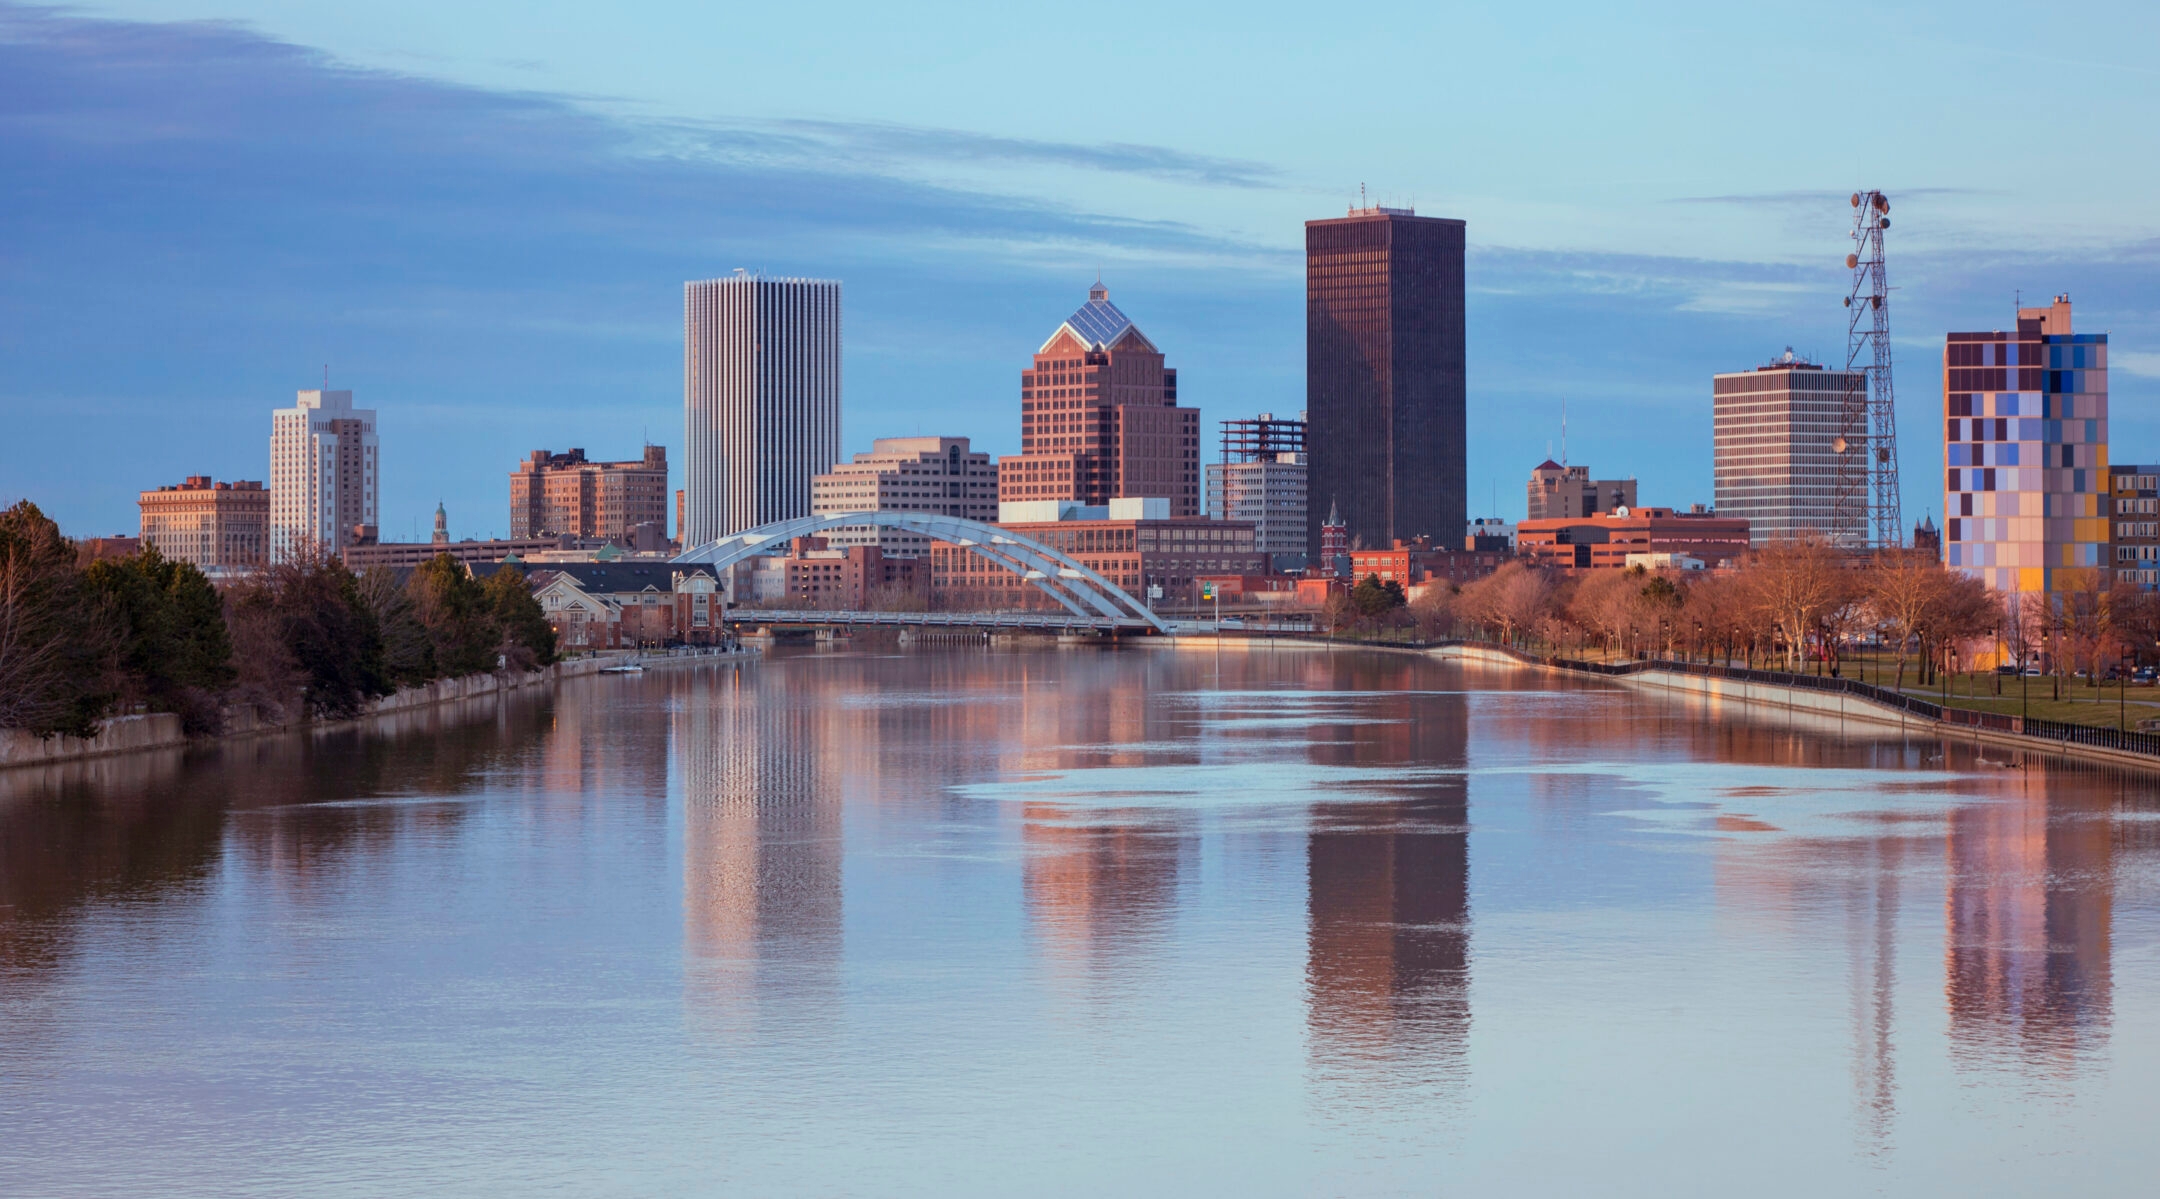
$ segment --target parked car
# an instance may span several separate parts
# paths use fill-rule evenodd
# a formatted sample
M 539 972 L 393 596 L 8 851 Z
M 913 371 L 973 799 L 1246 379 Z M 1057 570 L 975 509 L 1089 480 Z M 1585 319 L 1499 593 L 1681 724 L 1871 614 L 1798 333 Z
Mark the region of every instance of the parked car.
M 2131 680 L 2134 685 L 2153 686 L 2160 677 L 2160 669 L 2153 666 L 2144 666 L 2136 669 L 2131 676 Z

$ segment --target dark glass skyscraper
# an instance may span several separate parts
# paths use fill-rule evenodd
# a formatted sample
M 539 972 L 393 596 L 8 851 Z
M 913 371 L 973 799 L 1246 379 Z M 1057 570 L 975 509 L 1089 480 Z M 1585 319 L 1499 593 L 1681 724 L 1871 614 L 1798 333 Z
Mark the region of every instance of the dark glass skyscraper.
M 1461 544 L 1466 520 L 1464 221 L 1417 217 L 1409 209 L 1353 208 L 1345 218 L 1308 221 L 1308 546 L 1318 560 L 1321 516 L 1338 506 L 1350 536 L 1373 548 L 1425 535 L 1447 548 Z

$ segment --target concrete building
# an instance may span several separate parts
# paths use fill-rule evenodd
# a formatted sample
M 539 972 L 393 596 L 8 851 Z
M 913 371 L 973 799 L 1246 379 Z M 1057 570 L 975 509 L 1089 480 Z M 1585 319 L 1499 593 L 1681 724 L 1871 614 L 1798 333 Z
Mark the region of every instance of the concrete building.
M 1099 282 L 1089 290 L 1089 301 L 1065 320 L 1035 352 L 1033 365 L 1021 378 L 1022 454 L 1000 459 L 998 477 L 1000 502 L 1065 501 L 1098 507 L 1118 498 L 1167 497 L 1173 516 L 1196 516 L 1200 511 L 1200 443 L 1198 410 L 1179 407 L 1176 370 L 1164 366 L 1164 355 L 1110 300 Z
M 2110 464 L 2110 501 L 2111 549 L 2108 557 L 2113 565 L 2112 583 L 2130 585 L 2145 590 L 2160 590 L 2160 464 Z
M 514 539 L 564 534 L 582 538 L 627 537 L 640 525 L 653 524 L 664 537 L 668 520 L 668 466 L 665 447 L 647 445 L 640 460 L 605 462 L 589 461 L 581 447 L 558 454 L 536 449 L 510 474 L 510 537 Z
M 1814 535 L 1841 546 L 1864 546 L 1868 536 L 1868 515 L 1864 504 L 1853 504 L 1841 519 L 1836 511 L 1840 454 L 1866 456 L 1865 433 L 1846 429 L 1845 406 L 1852 399 L 1865 403 L 1867 383 L 1864 372 L 1827 369 L 1795 355 L 1789 346 L 1782 356 L 1753 370 L 1718 374 L 1713 377 L 1713 438 L 1714 504 L 1720 514 L 1747 519 L 1755 544 Z
M 1188 607 L 1198 602 L 1197 582 L 1202 576 L 1266 574 L 1266 559 L 1258 552 L 1255 528 L 1249 523 L 1216 521 L 1200 515 L 1175 516 L 1167 499 L 1125 498 L 1098 507 L 1056 501 L 1001 504 L 999 526 L 1066 553 L 1146 604 Z M 930 559 L 930 590 L 933 604 L 961 610 L 1041 607 L 1054 603 L 1033 585 L 962 547 L 934 541 Z
M 811 515 L 812 480 L 838 460 L 841 392 L 841 293 L 838 281 L 766 278 L 740 273 L 736 277 L 685 283 L 685 409 L 684 514 L 679 536 L 687 548 L 777 520 Z
M 2108 460 L 2107 334 L 2073 334 L 2070 298 L 2058 295 L 2050 307 L 2017 309 L 2016 332 L 1950 333 L 1944 355 L 1945 437 L 1945 565 L 1976 575 L 1992 589 L 2005 592 L 2065 592 L 2085 589 L 2110 568 L 2110 470 Z
M 293 407 L 274 410 L 270 455 L 270 557 L 273 562 L 283 561 L 308 544 L 332 555 L 348 545 L 372 539 L 379 524 L 379 476 L 377 415 L 374 410 L 354 408 L 350 390 L 301 390 Z
M 997 468 L 987 453 L 972 451 L 968 438 L 928 437 L 877 438 L 870 453 L 857 453 L 851 462 L 838 464 L 812 481 L 812 510 L 819 515 L 872 511 L 900 511 L 934 513 L 990 523 L 996 520 L 998 499 Z M 890 557 L 920 557 L 928 552 L 930 539 L 922 534 L 870 525 L 836 527 L 821 534 L 831 547 L 876 546 Z
M 1371 547 L 1421 537 L 1453 540 L 1467 519 L 1464 268 L 1465 224 L 1459 220 L 1419 218 L 1410 209 L 1353 208 L 1345 218 L 1307 221 L 1307 401 L 1309 466 L 1308 553 L 1321 554 L 1321 500 L 1339 506 L 1351 539 Z
M 1750 531 L 1746 519 L 1703 513 L 1680 513 L 1668 508 L 1625 508 L 1573 519 L 1560 518 L 1521 522 L 1517 530 L 1516 553 L 1542 566 L 1563 570 L 1596 569 L 1625 569 L 1631 555 L 1682 555 L 1714 568 L 1745 556 L 1750 546 Z
M 570 540 L 566 538 L 535 538 L 450 541 L 445 530 L 442 539 L 423 542 L 369 542 L 345 546 L 338 554 L 347 568 L 357 573 L 373 568 L 410 569 L 445 554 L 470 567 L 516 559 L 530 560 L 535 554 L 563 548 Z
M 1577 465 L 1563 466 L 1548 459 L 1535 467 L 1526 485 L 1527 518 L 1532 520 L 1573 519 L 1637 505 L 1636 479 L 1592 480 L 1587 467 Z
M 182 483 L 139 493 L 139 544 L 153 546 L 166 558 L 191 563 L 205 570 L 242 570 L 262 567 L 269 561 L 271 498 L 261 481 L 214 483 L 209 476 L 190 476 Z
M 1256 531 L 1256 545 L 1275 571 L 1301 569 L 1307 561 L 1307 465 L 1305 453 L 1306 421 L 1274 418 L 1271 413 L 1261 413 L 1256 419 L 1222 421 L 1221 461 L 1207 465 L 1208 512 L 1215 519 L 1251 523 Z

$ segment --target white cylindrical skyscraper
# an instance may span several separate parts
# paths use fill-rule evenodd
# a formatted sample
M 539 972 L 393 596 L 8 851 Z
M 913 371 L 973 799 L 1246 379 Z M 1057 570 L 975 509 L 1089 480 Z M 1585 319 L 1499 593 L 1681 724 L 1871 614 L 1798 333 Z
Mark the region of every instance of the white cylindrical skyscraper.
M 741 274 L 736 277 L 685 283 L 685 453 L 683 546 L 688 548 L 773 521 L 812 515 L 812 479 L 833 468 L 840 454 L 841 357 L 840 283 L 826 280 L 770 279 Z

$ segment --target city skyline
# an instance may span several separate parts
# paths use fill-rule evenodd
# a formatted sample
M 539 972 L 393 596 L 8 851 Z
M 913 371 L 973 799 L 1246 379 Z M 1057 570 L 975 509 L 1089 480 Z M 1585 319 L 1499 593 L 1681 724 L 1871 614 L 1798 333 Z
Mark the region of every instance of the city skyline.
M 783 168 L 753 169 L 732 153 L 668 159 L 638 149 L 676 127 L 544 92 L 506 92 L 442 66 L 394 69 L 301 28 L 95 20 L 0 6 L 0 58 L 18 107 L 67 119 L 0 125 L 0 145 L 31 185 L 9 214 L 23 251 L 0 279 L 20 317 L 0 404 L 19 435 L 0 451 L 0 494 L 37 497 L 76 535 L 125 530 L 136 490 L 192 473 L 252 478 L 264 469 L 247 447 L 263 404 L 321 376 L 396 411 L 400 451 L 384 463 L 385 535 L 422 535 L 438 499 L 473 533 L 506 533 L 494 463 L 543 444 L 672 438 L 679 392 L 672 290 L 683 278 L 745 266 L 847 279 L 851 317 L 842 451 L 918 430 L 966 432 L 992 454 L 1013 453 L 1006 346 L 1035 333 L 1042 312 L 1097 269 L 1178 352 L 1187 402 L 1212 420 L 1303 406 L 1297 223 L 1336 212 L 1357 188 L 1471 221 L 1469 256 L 1470 513 L 1514 513 L 1511 495 L 1570 409 L 1572 437 L 1661 503 L 1709 501 L 1711 441 L 1700 377 L 1792 346 L 1827 365 L 1841 365 L 1844 195 L 1877 183 L 1899 200 L 1890 254 L 1901 362 L 1928 361 L 1947 331 L 1974 327 L 2025 295 L 2071 292 L 2092 324 L 2113 332 L 2118 445 L 2160 443 L 2157 300 L 2149 222 L 2105 213 L 2039 243 L 2019 225 L 2036 203 L 1922 149 L 1949 118 L 1936 112 L 1888 148 L 1847 162 L 1695 159 L 1654 197 L 1633 182 L 1600 220 L 1557 209 L 1537 187 L 1457 194 L 1420 182 L 1430 166 L 1300 162 L 1303 141 L 1282 142 L 1280 163 L 1206 156 L 1168 144 L 1103 148 L 1048 125 L 1034 141 L 838 120 L 787 134 Z M 289 190 L 325 142 L 378 183 L 337 196 Z M 111 318 L 142 330 L 123 355 L 96 352 L 78 315 L 119 296 Z M 110 416 L 110 449 L 91 472 L 60 467 L 86 414 Z M 1930 371 L 1907 367 L 1900 393 L 1907 428 L 1928 425 L 1942 401 Z M 1008 174 L 1051 170 L 1029 189 L 939 177 L 972 161 Z M 2129 203 L 2140 167 L 2109 160 L 2091 192 Z M 140 139 L 151 110 L 190 136 L 110 151 L 114 128 Z M 1908 477 L 1936 474 L 1940 447 L 1916 437 L 1902 451 Z M 455 178 L 475 199 L 460 206 L 415 183 L 417 172 Z M 2077 82 L 2088 105 L 2122 82 L 2104 73 Z M 1940 505 L 1924 488 L 1906 495 L 1907 524 Z M 1147 211 L 1170 175 L 1186 207 Z M 85 200 L 157 192 L 160 206 Z M 815 156 L 847 139 L 880 153 Z

